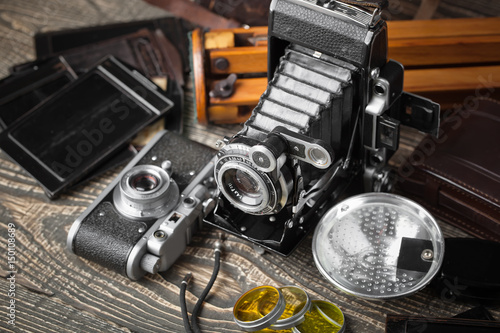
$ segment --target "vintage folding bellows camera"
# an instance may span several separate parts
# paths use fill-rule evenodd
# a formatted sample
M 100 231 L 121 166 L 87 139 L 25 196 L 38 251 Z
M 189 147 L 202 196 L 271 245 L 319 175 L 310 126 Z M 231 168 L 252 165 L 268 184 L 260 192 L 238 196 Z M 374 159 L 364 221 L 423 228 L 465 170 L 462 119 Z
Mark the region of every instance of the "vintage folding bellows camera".
M 402 91 L 404 69 L 400 63 L 387 59 L 387 26 L 380 14 L 385 1 L 356 1 L 357 6 L 338 1 L 318 0 L 273 0 L 270 9 L 268 36 L 268 86 L 242 130 L 233 137 L 224 139 L 224 144 L 218 153 L 214 173 L 220 193 L 216 210 L 205 221 L 253 242 L 259 246 L 287 256 L 315 224 L 319 215 L 353 184 L 363 184 L 356 191 L 382 191 L 391 189 L 392 180 L 387 161 L 398 147 L 400 124 L 407 125 L 436 136 L 439 125 L 439 105 L 431 101 Z

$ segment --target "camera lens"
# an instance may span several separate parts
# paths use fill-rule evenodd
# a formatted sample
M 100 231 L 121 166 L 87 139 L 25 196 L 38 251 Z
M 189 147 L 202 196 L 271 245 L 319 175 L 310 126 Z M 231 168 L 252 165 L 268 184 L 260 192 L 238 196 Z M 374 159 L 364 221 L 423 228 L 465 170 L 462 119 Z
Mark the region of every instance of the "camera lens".
M 248 211 L 256 211 L 260 210 L 267 204 L 268 196 L 268 192 L 265 188 L 263 181 L 255 171 L 243 169 L 241 165 L 237 167 L 230 167 L 222 172 L 221 182 L 223 191 L 227 198 L 234 204 Z
M 239 191 L 247 196 L 256 197 L 260 196 L 260 187 L 258 183 L 252 176 L 245 172 L 240 170 L 232 170 L 233 178 L 233 182 L 236 186 Z
M 130 186 L 135 190 L 141 192 L 145 192 L 153 190 L 157 187 L 159 183 L 159 179 L 153 175 L 151 174 L 139 174 L 134 176 L 134 177 L 130 179 Z
M 179 200 L 179 191 L 178 187 L 165 170 L 155 165 L 140 165 L 134 167 L 124 174 L 115 189 L 113 194 L 113 198 L 115 206 L 120 213 L 128 217 L 142 219 L 158 218 L 165 215 L 176 205 Z
M 274 214 L 284 207 L 291 189 L 292 181 L 291 175 L 285 167 L 281 168 L 279 172 L 267 172 L 256 166 L 251 157 L 251 150 L 252 146 L 237 143 L 227 145 L 220 150 L 214 173 L 217 185 L 222 194 L 234 207 L 247 213 L 257 215 L 270 214 Z M 261 151 L 257 150 L 257 155 Z

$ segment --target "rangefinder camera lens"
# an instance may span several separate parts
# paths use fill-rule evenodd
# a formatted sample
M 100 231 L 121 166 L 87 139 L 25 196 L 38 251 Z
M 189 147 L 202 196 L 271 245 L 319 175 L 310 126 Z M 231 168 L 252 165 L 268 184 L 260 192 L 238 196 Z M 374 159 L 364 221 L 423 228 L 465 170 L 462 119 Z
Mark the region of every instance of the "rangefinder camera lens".
M 133 189 L 139 192 L 145 192 L 150 191 L 154 189 L 158 186 L 159 182 L 159 180 L 155 175 L 149 174 L 139 174 L 129 181 L 132 183 L 130 184 Z
M 118 186 L 115 188 L 113 196 L 117 210 L 124 215 L 132 218 L 139 219 L 158 218 L 163 216 L 167 213 L 174 207 L 178 200 L 179 190 L 176 183 L 172 181 L 168 173 L 163 169 L 154 165 L 140 165 L 133 168 L 122 177 Z

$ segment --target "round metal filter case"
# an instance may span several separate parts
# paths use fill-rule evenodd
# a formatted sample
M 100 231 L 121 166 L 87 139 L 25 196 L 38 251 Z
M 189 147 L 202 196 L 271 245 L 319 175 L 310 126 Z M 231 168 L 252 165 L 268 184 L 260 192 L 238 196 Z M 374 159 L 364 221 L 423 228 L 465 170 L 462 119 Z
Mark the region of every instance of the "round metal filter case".
M 384 193 L 368 193 L 352 197 L 336 205 L 327 212 L 317 226 L 313 238 L 313 256 L 319 271 L 334 285 L 345 292 L 368 299 L 389 299 L 411 294 L 426 286 L 436 274 L 443 261 L 444 249 L 444 241 L 443 236 L 434 218 L 418 204 L 400 196 Z
M 270 286 L 261 286 L 250 290 L 244 294 L 238 299 L 233 308 L 233 314 L 235 322 L 244 330 L 251 332 L 260 330 L 268 327 L 279 319 L 285 310 L 285 300 L 281 291 L 274 287 Z
M 292 333 L 315 333 L 320 332 L 339 333 L 343 333 L 345 329 L 345 322 L 343 313 L 335 304 L 326 301 L 314 300 L 312 303 L 312 307 L 310 311 L 306 313 L 304 322 L 297 326 L 292 328 Z
M 277 322 L 268 327 L 274 330 L 283 330 L 291 328 L 298 325 L 304 321 L 305 319 L 304 315 L 311 309 L 311 302 L 310 298 L 306 292 L 302 289 L 298 287 L 294 286 L 287 286 L 278 288 L 281 292 L 285 300 L 285 309 L 283 313 Z

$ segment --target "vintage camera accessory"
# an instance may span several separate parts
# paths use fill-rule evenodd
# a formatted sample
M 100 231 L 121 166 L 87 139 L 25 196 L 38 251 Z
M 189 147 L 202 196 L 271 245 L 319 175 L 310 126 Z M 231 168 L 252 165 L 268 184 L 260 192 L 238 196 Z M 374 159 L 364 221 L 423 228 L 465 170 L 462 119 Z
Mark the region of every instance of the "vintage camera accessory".
M 451 224 L 476 237 L 500 242 L 500 147 L 497 143 L 500 139 L 500 101 L 482 98 L 477 98 L 472 105 L 468 105 L 445 116 L 441 125 L 442 137 L 438 140 L 427 135 L 408 158 L 399 166 L 397 188 L 403 194 L 421 204 L 439 219 Z
M 268 51 L 269 85 L 242 130 L 233 137 L 225 139 L 217 157 L 214 175 L 221 193 L 215 213 L 207 217 L 206 221 L 269 250 L 288 255 L 314 226 L 329 200 L 336 200 L 349 186 L 352 192 L 389 190 L 392 185 L 392 174 L 387 162 L 399 145 L 399 125 L 404 124 L 436 135 L 439 122 L 439 106 L 431 101 L 403 92 L 403 66 L 395 61 L 387 59 L 387 28 L 378 11 L 334 1 L 276 0 L 271 3 Z
M 77 76 L 63 57 L 56 57 L 42 62 L 35 66 L 30 67 L 21 72 L 15 73 L 0 81 L 0 130 L 4 130 L 14 122 L 42 101 L 58 91 L 77 78 Z
M 271 286 L 261 286 L 252 289 L 243 294 L 237 301 L 233 308 L 233 316 L 236 323 L 245 331 L 251 332 L 269 329 L 269 330 L 284 331 L 297 333 L 322 332 L 343 332 L 345 327 L 343 314 L 337 306 L 327 301 L 311 300 L 306 292 L 301 288 L 294 286 L 287 286 L 279 288 Z
M 34 38 L 36 55 L 37 59 L 44 59 L 55 56 L 70 50 L 86 45 L 98 43 L 105 40 L 137 32 L 142 29 L 147 29 L 153 31 L 159 28 L 163 33 L 178 49 L 181 54 L 181 58 L 183 61 L 183 67 L 185 72 L 189 71 L 189 66 L 187 62 L 188 56 L 188 46 L 187 33 L 193 28 L 185 21 L 176 17 L 162 17 L 162 18 L 147 20 L 111 24 L 73 29 L 44 32 L 37 33 Z M 13 68 L 14 71 L 18 68 Z
M 213 150 L 168 131 L 163 131 L 156 135 L 124 169 L 73 224 L 68 235 L 67 246 L 71 252 L 123 274 L 133 280 L 137 280 L 147 273 L 154 273 L 167 270 L 183 252 L 190 240 L 193 233 L 201 227 L 202 217 L 215 206 L 213 199 L 214 186 L 212 178 L 213 170 Z
M 39 182 L 49 197 L 53 198 L 65 189 L 82 179 L 124 146 L 138 131 L 159 118 L 172 108 L 173 104 L 160 90 L 157 86 L 136 71 L 131 71 L 116 59 L 110 57 L 105 59 L 92 70 L 71 83 L 38 106 L 2 133 L 0 137 L 0 147 L 13 159 L 17 162 Z
M 316 265 L 323 276 L 338 288 L 349 294 L 368 299 L 383 300 L 410 295 L 420 290 L 432 282 L 443 297 L 457 298 L 476 301 L 500 301 L 500 269 L 493 263 L 495 256 L 500 255 L 500 243 L 471 239 L 450 238 L 445 240 L 436 221 L 430 213 L 415 202 L 395 194 L 379 193 L 366 193 L 349 198 L 337 204 L 326 213 L 317 226 L 313 238 L 313 254 Z
M 157 84 L 168 98 L 173 102 L 173 106 L 169 111 L 169 117 L 164 127 L 168 130 L 182 132 L 182 117 L 184 74 L 182 70 L 182 61 L 176 48 L 166 37 L 160 29 L 152 30 L 142 29 L 137 32 L 112 38 L 93 44 L 87 44 L 70 50 L 66 50 L 63 54 L 73 69 L 78 73 L 85 72 L 104 56 L 113 56 L 140 73 Z
M 322 275 L 341 290 L 357 296 L 373 299 L 385 299 L 408 295 L 426 286 L 437 273 L 443 260 L 444 250 L 444 238 L 436 221 L 426 210 L 411 201 L 399 196 L 383 193 L 369 193 L 352 197 L 338 204 L 326 213 L 318 225 L 313 238 L 313 254 L 315 262 Z
M 17 65 L 11 68 L 12 72 L 16 73 L 44 62 L 48 58 L 62 55 L 77 74 L 82 74 L 93 68 L 96 62 L 106 56 L 113 56 L 140 73 L 160 86 L 167 96 L 174 104 L 170 111 L 168 121 L 164 123 L 167 130 L 182 132 L 182 114 L 184 75 L 188 69 L 183 58 L 187 59 L 187 40 L 186 35 L 189 29 L 188 25 L 180 19 L 171 17 L 159 19 L 115 24 L 43 33 L 35 35 L 35 45 L 37 56 L 37 61 Z

